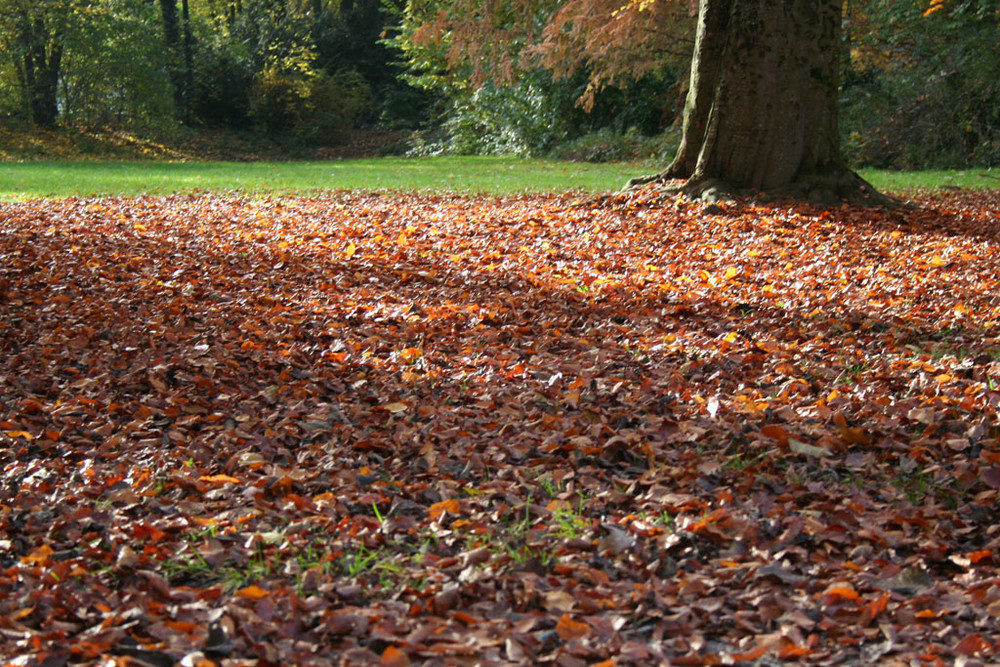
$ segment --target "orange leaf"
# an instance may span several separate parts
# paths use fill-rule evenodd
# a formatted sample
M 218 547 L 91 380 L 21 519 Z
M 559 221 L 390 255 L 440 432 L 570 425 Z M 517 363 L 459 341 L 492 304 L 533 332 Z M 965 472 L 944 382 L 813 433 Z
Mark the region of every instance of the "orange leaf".
M 872 619 L 876 618 L 879 615 L 886 610 L 890 597 L 889 593 L 882 593 L 879 597 L 869 603 L 868 607 L 868 611 Z
M 841 428 L 841 438 L 848 443 L 862 445 L 866 445 L 871 443 L 871 438 L 859 427 L 845 427 L 847 426 Z
M 45 565 L 54 551 L 49 545 L 43 544 L 27 555 L 21 558 L 21 562 L 27 564 Z
M 789 435 L 786 429 L 778 425 L 770 424 L 761 428 L 761 434 L 769 438 L 776 440 L 780 443 L 788 443 Z
M 781 649 L 778 654 L 779 658 L 784 659 L 788 659 L 801 657 L 807 655 L 811 652 L 811 649 L 807 647 L 794 644 L 788 644 Z
M 972 564 L 976 564 L 981 560 L 987 559 L 992 557 L 992 550 L 980 550 L 968 554 L 967 558 L 968 557 Z
M 964 638 L 955 646 L 955 652 L 961 655 L 976 657 L 986 657 L 994 651 L 994 643 L 985 638 L 980 633 L 975 633 Z
M 564 641 L 568 641 L 586 636 L 590 633 L 591 627 L 587 623 L 572 619 L 568 614 L 564 613 L 556 625 L 556 631 L 559 637 Z
M 431 518 L 436 519 L 446 512 L 453 514 L 460 514 L 461 506 L 457 500 L 452 499 L 448 499 L 433 504 L 429 507 L 428 511 Z
M 232 483 L 236 484 L 240 483 L 240 480 L 231 476 L 223 474 L 216 475 L 201 476 L 198 481 L 214 484 Z
M 761 645 L 756 648 L 747 652 L 732 655 L 733 660 L 737 662 L 744 661 L 753 661 L 762 657 L 768 650 L 766 645 Z
M 219 520 L 211 518 L 191 517 L 190 520 L 197 524 L 212 527 L 219 525 Z
M 395 647 L 390 645 L 383 652 L 380 659 L 380 664 L 384 667 L 402 667 L 411 663 L 406 653 Z
M 480 623 L 481 620 L 463 611 L 452 611 L 448 613 L 452 618 L 467 626 L 473 626 Z
M 168 620 L 164 622 L 166 626 L 178 632 L 189 634 L 202 627 L 202 624 L 187 621 Z
M 269 595 L 269 592 L 255 585 L 252 585 L 236 591 L 235 596 L 252 599 L 260 599 Z
M 817 598 L 831 596 L 829 597 L 840 598 L 855 601 L 859 600 L 860 596 L 851 584 L 844 582 L 839 583 L 835 583 L 828 587 L 824 592 L 817 595 Z

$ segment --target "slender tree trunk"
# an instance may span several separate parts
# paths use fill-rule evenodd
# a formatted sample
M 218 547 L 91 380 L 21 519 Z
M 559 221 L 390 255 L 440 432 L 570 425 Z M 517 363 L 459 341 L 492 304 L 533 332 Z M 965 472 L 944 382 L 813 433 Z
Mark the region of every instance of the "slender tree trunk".
M 845 200 L 883 203 L 887 201 L 845 165 L 839 149 L 838 112 L 842 0 L 701 0 L 690 86 L 683 119 L 683 138 L 675 160 L 657 179 L 688 179 L 682 190 L 691 195 L 709 199 L 737 192 L 763 192 L 779 196 L 806 197 L 821 204 Z
M 159 0 L 161 12 L 161 18 L 163 26 L 164 42 L 168 49 L 174 49 L 180 44 L 180 27 L 177 10 L 177 0 Z
M 182 0 L 183 34 L 183 45 L 184 69 L 181 112 L 185 123 L 190 124 L 192 120 L 191 105 L 191 99 L 194 87 L 193 40 L 190 23 L 189 0 Z
M 185 104 L 184 77 L 179 63 L 181 46 L 181 27 L 178 15 L 177 0 L 159 0 L 163 30 L 164 45 L 169 55 L 168 72 L 172 87 L 176 113 L 183 117 L 183 111 Z

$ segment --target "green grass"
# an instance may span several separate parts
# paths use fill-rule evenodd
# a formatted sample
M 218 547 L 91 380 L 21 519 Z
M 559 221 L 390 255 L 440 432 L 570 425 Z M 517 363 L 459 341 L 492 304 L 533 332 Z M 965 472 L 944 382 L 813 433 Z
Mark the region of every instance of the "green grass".
M 946 187 L 956 187 L 964 189 L 1000 188 L 1000 169 L 968 169 L 947 171 L 939 170 L 894 172 L 877 170 L 860 170 L 860 175 L 881 190 L 891 192 L 903 192 L 917 190 L 931 190 Z
M 596 193 L 617 190 L 631 177 L 655 170 L 648 164 L 621 163 L 609 164 L 576 163 L 497 157 L 448 157 L 424 158 L 385 158 L 320 162 L 168 162 L 139 161 L 56 161 L 0 162 L 0 200 L 120 195 L 126 196 L 200 192 L 239 192 L 249 194 L 311 194 L 332 190 L 434 191 L 476 194 L 510 194 L 528 192 L 577 191 Z M 880 189 L 895 192 L 951 186 L 966 188 L 1000 187 L 1000 175 L 982 170 L 957 171 L 897 172 L 865 171 L 861 174 Z
M 331 190 L 449 191 L 463 193 L 510 194 L 524 192 L 569 191 L 601 192 L 619 189 L 630 177 L 650 171 L 638 165 L 574 163 L 494 157 L 456 157 L 390 158 L 320 162 L 104 162 L 83 161 L 63 162 L 0 162 L 0 199 L 56 198 L 73 196 L 163 194 L 203 191 L 249 193 L 310 194 Z

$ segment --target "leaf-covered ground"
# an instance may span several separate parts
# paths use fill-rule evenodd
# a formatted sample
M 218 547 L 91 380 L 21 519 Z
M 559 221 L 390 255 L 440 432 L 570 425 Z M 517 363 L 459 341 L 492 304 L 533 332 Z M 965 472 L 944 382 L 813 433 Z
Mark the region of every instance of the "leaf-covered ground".
M 1000 192 L 925 195 L 919 209 L 823 211 L 800 205 L 737 208 L 617 197 L 588 203 L 561 196 L 501 199 L 345 194 L 321 198 L 254 200 L 208 196 L 32 202 L 0 205 L 0 655 L 12 664 L 223 665 L 771 664 L 784 660 L 821 664 L 984 664 L 1000 660 L 1000 422 Z

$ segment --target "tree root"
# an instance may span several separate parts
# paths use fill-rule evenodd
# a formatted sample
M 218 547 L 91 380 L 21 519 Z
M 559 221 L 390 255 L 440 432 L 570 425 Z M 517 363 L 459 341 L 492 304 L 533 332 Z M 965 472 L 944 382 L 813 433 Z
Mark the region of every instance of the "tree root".
M 854 172 L 846 168 L 839 168 L 828 172 L 807 175 L 788 185 L 765 191 L 757 191 L 735 188 L 718 179 L 701 177 L 678 182 L 669 171 L 630 179 L 622 192 L 629 193 L 651 187 L 664 196 L 680 196 L 713 204 L 720 202 L 751 201 L 766 203 L 783 200 L 797 200 L 831 208 L 845 203 L 870 207 L 895 208 L 911 205 L 905 200 L 882 193 Z

